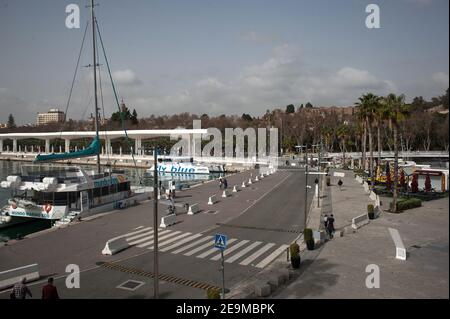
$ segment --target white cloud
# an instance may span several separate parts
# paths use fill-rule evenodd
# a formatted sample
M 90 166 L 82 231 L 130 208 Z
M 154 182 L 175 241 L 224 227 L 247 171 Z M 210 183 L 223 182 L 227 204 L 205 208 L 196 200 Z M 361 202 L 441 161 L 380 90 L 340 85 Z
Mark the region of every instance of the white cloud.
M 138 77 L 133 71 L 129 69 L 125 69 L 125 70 L 114 71 L 112 75 L 114 80 L 118 85 L 131 86 L 137 86 L 142 84 L 142 82 Z
M 310 67 L 302 57 L 300 51 L 287 45 L 274 48 L 273 55 L 263 63 L 246 67 L 233 80 L 225 81 L 217 78 L 209 77 L 201 79 L 181 92 L 163 96 L 149 96 L 143 91 L 145 97 L 140 96 L 136 99 L 131 98 L 130 102 L 134 104 L 140 114 L 157 113 L 169 114 L 180 112 L 186 112 L 216 114 L 240 114 L 244 112 L 256 115 L 262 114 L 266 109 L 278 106 L 282 107 L 291 103 L 298 104 L 310 101 L 315 105 L 352 105 L 360 95 L 369 91 L 378 94 L 385 94 L 396 91 L 395 85 L 390 81 L 379 79 L 368 71 L 347 66 L 334 70 L 317 70 Z
M 447 89 L 449 85 L 449 75 L 443 72 L 439 72 L 434 74 L 433 74 L 432 78 L 434 82 L 435 82 L 441 86 L 441 89 Z

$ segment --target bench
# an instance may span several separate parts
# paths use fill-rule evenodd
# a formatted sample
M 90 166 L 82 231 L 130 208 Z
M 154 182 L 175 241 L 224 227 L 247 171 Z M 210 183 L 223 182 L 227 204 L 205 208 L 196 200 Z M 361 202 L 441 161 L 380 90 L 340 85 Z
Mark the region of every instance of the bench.
M 365 182 L 363 184 L 364 190 L 367 194 L 368 193 L 370 192 L 369 187 L 367 182 Z
M 399 233 L 397 229 L 389 228 L 389 231 L 392 238 L 394 242 L 396 250 L 396 259 L 405 260 L 406 260 L 407 256 L 406 250 L 402 240 Z
M 369 221 L 368 214 L 366 213 L 361 215 L 360 215 L 352 219 L 352 227 L 353 229 L 357 229 L 369 223 Z
M 103 256 L 104 255 L 113 255 L 121 251 L 126 249 L 130 246 L 124 237 L 120 237 L 120 238 L 113 239 L 107 241 L 105 247 L 102 251 Z
M 210 196 L 208 201 L 208 205 L 212 205 L 217 202 L 216 195 L 211 195 L 213 196 Z
M 25 266 L 0 272 L 0 290 L 11 287 L 22 280 L 22 278 L 26 278 L 26 283 L 34 280 L 38 280 L 40 277 L 38 268 L 38 264 L 31 264 L 26 266 Z
M 199 206 L 199 204 L 198 203 L 194 203 L 196 204 L 189 205 L 188 213 L 186 214 L 191 215 L 193 215 L 199 212 L 200 211 Z
M 164 216 L 161 219 L 161 223 L 159 227 L 162 228 L 167 228 L 167 227 L 172 225 L 175 224 L 176 220 L 176 214 L 172 214 Z

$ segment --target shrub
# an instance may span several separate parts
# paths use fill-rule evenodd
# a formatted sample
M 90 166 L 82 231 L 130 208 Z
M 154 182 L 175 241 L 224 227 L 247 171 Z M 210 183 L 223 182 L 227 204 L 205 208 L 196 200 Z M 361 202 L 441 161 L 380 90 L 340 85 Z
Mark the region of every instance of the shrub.
M 295 257 L 299 256 L 300 248 L 298 244 L 294 242 L 290 246 L 290 252 L 291 258 L 297 258 Z
M 420 199 L 416 198 L 410 198 L 405 200 L 397 202 L 397 210 L 400 211 L 418 207 L 421 207 L 422 203 L 422 202 Z
M 423 206 L 422 205 L 422 200 L 418 198 L 410 198 L 406 199 L 400 199 L 397 203 L 396 212 L 404 211 L 405 210 Z M 390 203 L 390 209 L 392 213 L 393 211 L 393 203 Z
M 373 204 L 369 204 L 368 206 L 367 204 L 367 211 L 370 215 L 370 213 L 374 213 L 374 206 Z
M 304 231 L 304 239 L 307 246 L 308 250 L 313 250 L 314 248 L 314 244 L 313 233 L 312 229 L 306 228 Z
M 305 228 L 304 233 L 304 237 L 305 241 L 312 240 L 313 240 L 313 233 L 312 229 L 309 228 Z
M 207 298 L 210 299 L 220 299 L 220 289 L 216 288 L 209 288 L 207 291 Z

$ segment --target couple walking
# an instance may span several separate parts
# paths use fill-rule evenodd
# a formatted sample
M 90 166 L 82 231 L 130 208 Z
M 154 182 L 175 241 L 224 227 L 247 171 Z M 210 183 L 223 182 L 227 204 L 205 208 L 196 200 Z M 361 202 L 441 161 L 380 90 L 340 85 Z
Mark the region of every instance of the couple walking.
M 27 287 L 26 283 L 26 279 L 24 276 L 20 282 L 15 284 L 11 292 L 10 297 L 12 299 L 26 299 L 27 295 L 32 298 L 32 294 L 29 288 Z M 49 278 L 47 283 L 42 289 L 42 299 L 59 299 L 59 295 L 58 294 L 57 289 L 53 284 L 53 278 Z

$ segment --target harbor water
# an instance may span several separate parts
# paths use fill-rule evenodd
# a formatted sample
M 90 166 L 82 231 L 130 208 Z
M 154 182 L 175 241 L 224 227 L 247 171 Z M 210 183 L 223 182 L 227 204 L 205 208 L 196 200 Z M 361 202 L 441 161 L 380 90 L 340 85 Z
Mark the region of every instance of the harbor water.
M 35 232 L 47 229 L 51 227 L 51 221 L 47 220 L 31 220 L 27 223 L 24 223 L 4 228 L 0 228 L 0 242 L 19 238 Z M 193 174 L 159 174 L 158 177 L 161 184 L 163 186 L 167 189 L 169 185 L 169 182 L 175 182 L 175 187 L 178 189 L 188 188 L 196 184 L 220 177 L 220 174 L 211 174 L 207 175 Z M 153 176 L 144 169 L 142 168 L 135 169 L 131 168 L 120 168 L 120 170 L 132 180 L 132 185 L 136 185 L 153 186 Z M 0 160 L 0 181 L 6 180 L 6 177 L 15 173 L 20 173 L 22 166 L 33 165 L 27 162 L 23 162 Z M 11 190 L 0 188 L 0 208 L 8 204 L 8 200 L 11 196 Z M 91 165 L 85 166 L 81 165 L 79 166 L 87 170 L 93 170 L 96 168 Z M 50 164 L 42 164 L 46 165 Z

